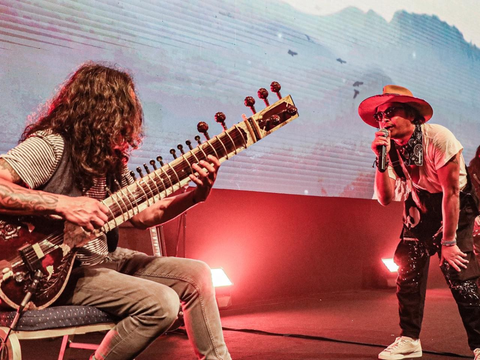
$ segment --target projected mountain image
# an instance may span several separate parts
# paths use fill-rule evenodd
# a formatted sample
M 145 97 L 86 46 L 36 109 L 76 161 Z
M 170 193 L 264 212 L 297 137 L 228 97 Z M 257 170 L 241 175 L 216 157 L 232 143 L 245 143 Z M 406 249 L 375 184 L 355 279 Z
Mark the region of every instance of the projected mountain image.
M 460 31 L 436 17 L 397 11 L 390 23 L 372 11 L 365 13 L 357 8 L 347 8 L 333 15 L 319 16 L 305 14 L 280 1 L 193 1 L 186 3 L 131 0 L 116 2 L 100 1 L 91 6 L 75 2 L 25 1 L 0 6 L 0 87 L 3 97 L 0 113 L 3 122 L 1 152 L 6 151 L 15 144 L 28 116 L 53 94 L 54 89 L 81 63 L 88 60 L 113 62 L 132 71 L 144 108 L 146 123 L 146 137 L 142 148 L 133 154 L 130 167 L 141 166 L 160 155 L 169 160 L 169 149 L 197 136 L 196 125 L 200 120 L 209 123 L 211 137 L 223 130 L 214 120 L 215 113 L 221 111 L 226 114 L 229 127 L 251 113 L 243 104 L 244 98 L 276 80 L 282 85 L 281 95 L 291 94 L 299 111 L 298 119 L 224 164 L 215 186 L 220 188 L 320 196 L 372 198 L 374 156 L 369 147 L 375 130 L 362 122 L 357 113 L 358 104 L 366 97 L 380 93 L 385 84 L 396 84 L 408 87 L 416 96 L 426 99 L 434 108 L 433 122 L 447 126 L 463 143 L 466 162 L 472 157 L 480 139 L 478 92 L 480 81 L 480 49 L 465 41 Z M 261 99 L 257 99 L 257 111 L 263 107 Z M 270 94 L 271 103 L 276 94 Z

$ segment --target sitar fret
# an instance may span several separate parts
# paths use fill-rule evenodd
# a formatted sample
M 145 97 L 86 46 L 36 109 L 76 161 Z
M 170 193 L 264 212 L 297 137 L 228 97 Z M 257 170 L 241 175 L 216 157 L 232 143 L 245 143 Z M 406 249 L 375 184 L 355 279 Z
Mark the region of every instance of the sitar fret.
M 188 152 L 176 158 L 171 162 L 137 180 L 133 183 L 121 189 L 104 201 L 110 210 L 109 222 L 103 227 L 109 230 L 110 228 L 115 227 L 128 220 L 151 205 L 175 192 L 190 181 L 189 177 L 194 171 L 191 165 L 198 163 L 202 160 L 208 161 L 208 155 L 216 156 L 221 162 L 230 158 L 230 154 L 234 155 L 247 147 L 247 135 L 243 129 L 236 125 L 230 129 L 201 144 Z

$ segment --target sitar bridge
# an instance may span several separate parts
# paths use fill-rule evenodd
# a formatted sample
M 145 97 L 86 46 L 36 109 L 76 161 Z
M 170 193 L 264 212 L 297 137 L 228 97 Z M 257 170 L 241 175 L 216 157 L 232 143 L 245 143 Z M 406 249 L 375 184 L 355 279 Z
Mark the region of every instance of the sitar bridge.
M 29 271 L 34 272 L 42 267 L 42 261 L 45 257 L 45 254 L 41 247 L 38 243 L 34 243 L 36 244 L 28 245 L 18 250 L 21 257 L 24 263 L 27 267 Z

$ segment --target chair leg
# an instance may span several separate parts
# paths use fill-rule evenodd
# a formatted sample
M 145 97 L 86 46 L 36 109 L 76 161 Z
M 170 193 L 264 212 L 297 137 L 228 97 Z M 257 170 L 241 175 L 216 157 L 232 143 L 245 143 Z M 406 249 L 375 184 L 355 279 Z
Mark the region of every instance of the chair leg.
M 70 339 L 70 335 L 64 335 L 62 341 L 62 342 L 59 353 L 58 360 L 64 360 L 64 359 L 66 355 L 68 359 L 68 354 L 70 349 L 69 345 Z
M 75 335 L 64 335 L 63 337 L 61 346 L 58 358 L 58 360 L 68 360 L 71 349 L 76 348 L 74 349 L 91 350 L 96 350 L 99 346 L 98 344 L 84 343 L 74 342 L 74 339 Z
M 5 360 L 22 360 L 21 349 L 20 343 L 16 334 L 14 333 L 10 333 L 6 346 L 7 355 L 5 358 Z M 6 333 L 3 328 L 0 328 L 0 335 L 1 339 L 5 339 Z M 2 360 L 4 360 L 4 359 L 2 355 Z

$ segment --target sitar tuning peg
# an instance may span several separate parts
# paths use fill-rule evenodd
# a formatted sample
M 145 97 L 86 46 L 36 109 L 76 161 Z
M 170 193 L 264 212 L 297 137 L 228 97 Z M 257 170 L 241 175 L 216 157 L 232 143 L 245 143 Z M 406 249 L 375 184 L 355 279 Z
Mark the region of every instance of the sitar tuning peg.
M 262 130 L 269 131 L 281 123 L 281 118 L 280 116 L 275 114 L 275 115 L 270 116 L 268 119 L 263 119 L 263 118 L 258 121 L 258 125 Z
M 222 127 L 226 132 L 227 128 L 225 124 L 226 117 L 224 113 L 222 112 L 217 112 L 215 115 L 215 120 L 216 122 L 221 124 Z
M 203 122 L 199 122 L 197 125 L 197 130 L 204 135 L 208 142 L 209 139 L 210 141 L 209 133 L 208 135 L 208 130 L 209 128 L 207 123 Z
M 270 105 L 268 99 L 268 95 L 269 95 L 268 91 L 264 88 L 260 88 L 257 93 L 258 97 L 263 100 L 266 106 L 268 107 Z
M 105 186 L 105 190 L 108 196 L 112 196 L 112 192 L 108 186 Z
M 173 157 L 175 160 L 177 157 L 175 149 L 171 148 L 173 149 L 170 149 L 170 153 Z
M 164 159 L 160 156 L 157 156 L 156 158 L 157 162 L 161 165 L 159 166 L 163 166 L 164 165 L 163 160 Z
M 196 135 L 194 139 L 196 140 L 199 145 L 201 145 L 201 137 L 198 135 Z
M 121 189 L 122 187 L 118 180 L 116 179 L 114 179 L 114 183 L 117 188 L 117 190 Z
M 249 107 L 253 113 L 254 114 L 256 113 L 255 106 L 254 108 L 255 100 L 252 96 L 247 96 L 244 101 L 245 106 Z
M 155 160 L 151 159 L 153 160 L 149 160 L 151 161 L 149 162 L 153 169 L 156 170 L 157 170 L 157 169 L 156 165 Z
M 178 144 L 177 147 L 177 149 L 182 153 L 180 154 L 185 154 L 184 149 L 183 151 L 183 146 L 182 144 Z
M 279 115 L 273 115 L 269 118 L 269 122 L 270 122 L 272 126 L 276 126 L 280 124 L 281 120 Z
M 146 166 L 148 165 L 144 163 L 143 166 L 147 174 L 150 174 L 150 170 L 148 166 Z
M 144 176 L 141 168 L 139 167 L 137 167 L 136 170 L 140 177 L 143 177 Z
M 136 176 L 134 171 L 130 171 L 130 174 L 135 181 L 136 177 Z
M 286 109 L 285 111 L 291 116 L 296 115 L 298 111 L 296 107 L 294 105 L 288 104 L 286 105 Z
M 190 140 L 186 140 L 185 142 L 187 146 L 188 146 L 190 150 L 193 150 L 192 144 Z
M 279 82 L 273 81 L 270 86 L 271 91 L 277 94 L 278 99 L 280 99 L 282 98 L 280 93 L 281 87 L 282 86 L 278 83 Z

